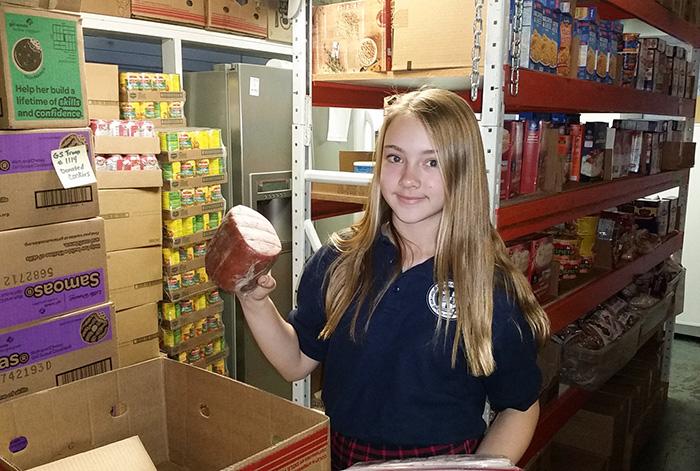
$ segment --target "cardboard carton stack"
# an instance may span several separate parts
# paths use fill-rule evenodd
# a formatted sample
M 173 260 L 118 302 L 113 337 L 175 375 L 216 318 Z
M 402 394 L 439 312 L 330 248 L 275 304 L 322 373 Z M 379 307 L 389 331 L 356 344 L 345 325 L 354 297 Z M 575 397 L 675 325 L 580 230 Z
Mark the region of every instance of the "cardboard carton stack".
M 88 110 L 94 140 L 96 171 L 100 204 L 100 215 L 104 218 L 107 255 L 107 272 L 110 290 L 109 296 L 115 307 L 116 337 L 118 348 L 117 366 L 121 367 L 156 357 L 159 353 L 158 340 L 157 302 L 163 298 L 160 288 L 161 215 L 160 206 L 162 176 L 156 157 L 159 146 L 153 122 L 134 119 L 120 120 L 119 77 L 117 66 L 108 64 L 86 64 L 88 90 Z
M 78 18 L 70 15 L 0 4 L 0 65 L 3 70 L 0 80 L 0 178 L 0 273 L 4 281 L 0 293 L 0 402 L 110 370 L 115 366 L 116 356 L 112 306 L 109 302 L 104 221 L 99 217 L 98 196 L 94 173 L 94 151 L 87 119 L 82 32 Z
M 228 351 L 223 338 L 223 324 L 222 320 L 223 302 L 213 282 L 209 281 L 204 265 L 207 243 L 213 236 L 222 220 L 225 208 L 221 185 L 227 181 L 225 150 L 221 144 L 221 130 L 206 128 L 182 128 L 159 131 L 161 151 L 159 157 L 163 170 L 164 188 L 162 201 L 164 246 L 163 251 L 163 276 L 165 299 L 160 306 L 161 328 L 161 348 L 172 358 L 222 374 L 226 373 L 225 358 Z

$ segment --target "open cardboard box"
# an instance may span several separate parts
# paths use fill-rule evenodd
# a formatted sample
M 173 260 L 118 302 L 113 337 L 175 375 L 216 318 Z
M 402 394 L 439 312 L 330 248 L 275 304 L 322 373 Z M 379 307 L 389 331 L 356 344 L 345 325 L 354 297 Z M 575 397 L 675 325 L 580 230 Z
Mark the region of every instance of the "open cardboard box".
M 330 470 L 329 431 L 328 418 L 320 413 L 223 376 L 198 368 L 163 358 L 159 358 L 0 404 L 0 443 L 14 443 L 15 452 L 9 451 L 7 446 L 0 447 L 0 456 L 22 469 L 30 468 L 137 435 L 159 470 L 197 471 L 271 469 Z M 25 442 L 24 450 L 16 450 Z

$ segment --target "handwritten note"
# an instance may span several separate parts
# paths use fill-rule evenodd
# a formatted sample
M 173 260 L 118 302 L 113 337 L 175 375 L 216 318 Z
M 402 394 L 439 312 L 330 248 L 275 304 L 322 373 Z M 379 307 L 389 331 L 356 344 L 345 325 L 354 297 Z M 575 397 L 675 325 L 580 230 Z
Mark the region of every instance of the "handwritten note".
M 87 149 L 85 145 L 69 147 L 51 151 L 53 166 L 64 188 L 71 188 L 88 185 L 97 182 L 89 158 Z

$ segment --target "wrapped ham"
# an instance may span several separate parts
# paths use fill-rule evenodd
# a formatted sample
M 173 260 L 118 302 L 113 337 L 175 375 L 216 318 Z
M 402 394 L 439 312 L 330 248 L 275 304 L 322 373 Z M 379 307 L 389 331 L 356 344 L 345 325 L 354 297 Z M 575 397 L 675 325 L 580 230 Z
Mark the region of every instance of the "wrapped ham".
M 233 292 L 240 286 L 242 291 L 252 290 L 256 285 L 258 277 L 268 272 L 281 252 L 281 242 L 272 225 L 264 216 L 249 207 L 238 205 L 229 210 L 225 216 L 213 239 L 209 243 L 205 260 L 206 270 L 210 278 L 224 291 Z

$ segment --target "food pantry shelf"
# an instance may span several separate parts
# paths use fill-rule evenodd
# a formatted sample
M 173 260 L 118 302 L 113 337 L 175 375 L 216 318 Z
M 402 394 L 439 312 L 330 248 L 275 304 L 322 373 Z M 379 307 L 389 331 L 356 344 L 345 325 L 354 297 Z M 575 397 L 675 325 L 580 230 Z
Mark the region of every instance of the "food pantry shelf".
M 576 79 L 520 68 L 519 92 L 517 96 L 512 96 L 508 93 L 505 94 L 505 105 L 506 113 L 516 113 L 524 111 L 537 111 L 579 113 L 636 113 L 672 116 L 693 116 L 695 109 L 695 100 L 669 96 L 664 94 Z M 506 65 L 506 76 L 510 77 L 510 68 Z
M 689 170 L 685 169 L 641 177 L 628 177 L 612 181 L 578 185 L 575 189 L 533 198 L 508 200 L 504 202 L 497 212 L 498 230 L 503 240 L 512 240 L 525 235 L 542 230 L 557 224 L 595 213 L 608 208 L 675 187 L 686 184 L 689 177 Z
M 681 249 L 683 244 L 683 233 L 676 233 L 667 239 L 651 253 L 642 256 L 614 270 L 605 273 L 561 295 L 557 299 L 543 306 L 551 322 L 551 331 L 556 332 L 562 329 L 594 308 L 604 300 L 614 295 L 632 282 L 635 276 L 644 273 L 665 260 L 671 255 Z
M 599 15 L 605 19 L 626 19 L 635 18 L 663 31 L 670 35 L 691 45 L 695 48 L 700 47 L 700 29 L 683 19 L 653 0 L 601 0 L 597 1 L 579 0 L 578 6 L 593 5 L 598 6 Z

